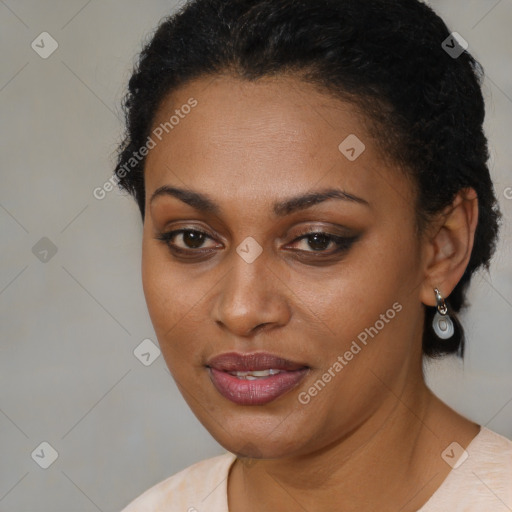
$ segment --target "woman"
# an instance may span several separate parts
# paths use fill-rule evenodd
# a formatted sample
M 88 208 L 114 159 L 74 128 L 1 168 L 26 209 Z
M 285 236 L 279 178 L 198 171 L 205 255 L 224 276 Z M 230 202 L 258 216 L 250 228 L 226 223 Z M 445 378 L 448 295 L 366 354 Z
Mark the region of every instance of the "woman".
M 465 304 L 465 292 L 476 269 L 488 266 L 495 247 L 500 216 L 488 170 L 480 67 L 430 7 L 416 0 L 193 0 L 161 24 L 141 55 L 126 96 L 127 130 L 115 170 L 121 186 L 136 198 L 144 221 L 142 271 L 146 302 L 166 363 L 191 410 L 228 453 L 194 465 L 154 486 L 125 508 L 125 512 L 167 511 L 249 512 L 272 511 L 504 511 L 512 509 L 512 442 L 450 409 L 427 388 L 422 371 L 422 358 L 454 353 L 463 356 L 464 334 L 456 315 Z

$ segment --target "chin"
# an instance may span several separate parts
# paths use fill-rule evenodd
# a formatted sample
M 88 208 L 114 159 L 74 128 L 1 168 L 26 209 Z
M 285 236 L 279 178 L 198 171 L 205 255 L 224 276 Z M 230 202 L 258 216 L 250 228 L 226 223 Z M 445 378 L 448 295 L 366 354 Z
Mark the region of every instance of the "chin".
M 300 421 L 284 408 L 282 414 L 265 410 L 265 407 L 247 407 L 243 407 L 240 411 L 226 410 L 215 406 L 215 412 L 211 415 L 204 410 L 193 410 L 199 420 L 217 442 L 228 451 L 240 457 L 272 459 L 298 455 L 305 450 L 309 440 L 316 437 L 310 419 L 301 416 Z

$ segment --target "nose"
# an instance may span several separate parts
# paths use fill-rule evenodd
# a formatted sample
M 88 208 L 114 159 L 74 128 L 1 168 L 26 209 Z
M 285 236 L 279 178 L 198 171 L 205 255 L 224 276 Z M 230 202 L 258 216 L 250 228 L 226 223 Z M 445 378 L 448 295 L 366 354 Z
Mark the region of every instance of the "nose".
M 281 327 L 287 324 L 290 318 L 289 290 L 277 270 L 273 268 L 264 252 L 254 261 L 249 263 L 234 252 L 232 265 L 230 270 L 221 282 L 220 289 L 213 306 L 212 313 L 213 318 L 218 326 L 239 337 L 250 337 L 263 330 Z

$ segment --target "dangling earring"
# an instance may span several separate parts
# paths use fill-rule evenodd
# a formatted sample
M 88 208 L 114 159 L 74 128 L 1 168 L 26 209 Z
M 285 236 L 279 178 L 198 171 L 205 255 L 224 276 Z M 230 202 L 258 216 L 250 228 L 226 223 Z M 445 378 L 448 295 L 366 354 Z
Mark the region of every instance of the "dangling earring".
M 446 303 L 441 294 L 439 290 L 436 287 L 435 290 L 437 311 L 434 317 L 433 322 L 433 327 L 434 331 L 439 338 L 444 339 L 448 339 L 452 337 L 454 333 L 454 326 L 452 321 L 448 313 L 448 309 Z

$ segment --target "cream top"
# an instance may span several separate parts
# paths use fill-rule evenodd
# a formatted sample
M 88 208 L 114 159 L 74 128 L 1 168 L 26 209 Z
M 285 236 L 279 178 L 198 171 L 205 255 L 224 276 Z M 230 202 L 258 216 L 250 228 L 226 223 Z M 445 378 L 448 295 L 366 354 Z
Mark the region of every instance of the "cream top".
M 443 457 L 452 467 L 451 471 L 438 489 L 418 512 L 512 512 L 512 441 L 482 426 L 480 431 L 466 449 L 465 453 L 456 445 L 451 445 L 443 453 Z M 127 506 L 121 512 L 228 512 L 227 485 L 228 472 L 236 457 L 233 453 L 228 452 L 222 455 L 201 461 L 162 481 L 149 489 Z

